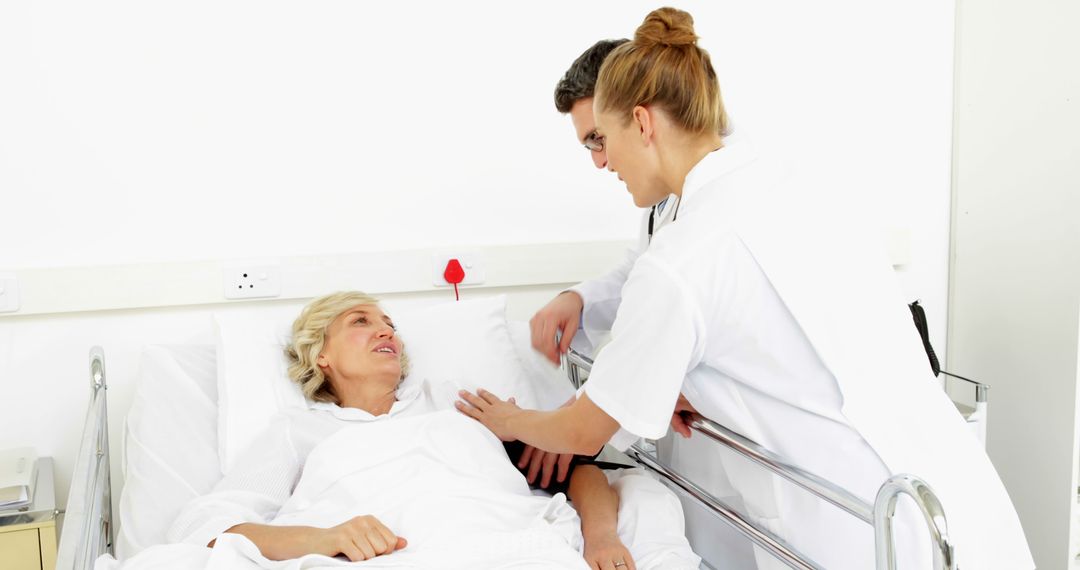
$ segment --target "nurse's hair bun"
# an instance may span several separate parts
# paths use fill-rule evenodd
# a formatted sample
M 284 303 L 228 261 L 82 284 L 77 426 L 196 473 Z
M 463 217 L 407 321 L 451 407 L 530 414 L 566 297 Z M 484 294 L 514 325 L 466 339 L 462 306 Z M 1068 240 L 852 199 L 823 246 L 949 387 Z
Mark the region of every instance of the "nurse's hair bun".
M 650 12 L 637 30 L 633 41 L 618 46 L 605 58 L 598 75 L 594 98 L 598 111 L 621 115 L 625 126 L 634 116 L 634 108 L 648 106 L 664 111 L 679 128 L 696 135 L 723 136 L 729 131 L 716 74 L 707 52 L 698 46 L 692 16 L 685 11 L 666 7 Z
M 653 11 L 645 19 L 635 32 L 634 43 L 644 48 L 656 46 L 670 47 L 695 46 L 698 38 L 694 31 L 692 15 L 684 11 L 669 7 L 665 7 Z

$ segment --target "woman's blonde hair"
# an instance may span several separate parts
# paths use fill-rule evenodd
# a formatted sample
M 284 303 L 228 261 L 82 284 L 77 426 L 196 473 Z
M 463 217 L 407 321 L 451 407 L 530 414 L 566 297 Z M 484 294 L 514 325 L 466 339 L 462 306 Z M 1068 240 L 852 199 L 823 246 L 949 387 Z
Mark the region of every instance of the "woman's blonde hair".
M 359 305 L 378 305 L 378 299 L 364 293 L 356 291 L 346 291 L 331 294 L 318 298 L 307 304 L 293 324 L 291 339 L 285 351 L 289 363 L 288 374 L 293 381 L 299 384 L 305 396 L 314 401 L 340 403 L 325 375 L 318 365 L 317 360 L 324 347 L 328 328 L 338 316 Z M 403 349 L 400 358 L 402 380 L 408 374 L 409 362 L 406 354 Z
M 728 121 L 721 98 L 719 84 L 708 53 L 696 45 L 697 39 L 690 13 L 665 6 L 650 13 L 636 31 L 633 40 L 614 49 L 601 66 L 596 88 L 596 104 L 601 111 L 615 111 L 629 120 L 635 107 L 652 105 L 664 110 L 682 128 L 693 134 L 716 133 L 723 135 L 728 134 Z

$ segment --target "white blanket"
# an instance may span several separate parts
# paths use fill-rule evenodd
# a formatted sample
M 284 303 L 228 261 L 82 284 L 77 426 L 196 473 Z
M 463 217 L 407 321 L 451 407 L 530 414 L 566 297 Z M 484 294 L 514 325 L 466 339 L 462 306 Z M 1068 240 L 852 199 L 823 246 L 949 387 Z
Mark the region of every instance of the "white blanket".
M 218 539 L 213 550 L 181 544 L 150 548 L 123 565 L 124 570 L 147 568 L 228 568 L 305 569 L 350 566 L 374 569 L 428 568 L 451 569 L 589 568 L 580 555 L 579 518 L 560 493 L 551 498 L 532 495 L 523 477 L 507 459 L 500 442 L 482 425 L 451 410 L 402 420 L 383 421 L 342 429 L 311 452 L 296 489 L 271 524 L 330 527 L 360 515 L 373 515 L 409 543 L 402 551 L 353 564 L 342 558 L 310 555 L 294 560 L 275 562 L 263 558 L 254 544 L 241 535 L 227 534 Z M 96 568 L 106 570 L 120 567 L 116 561 L 103 558 Z

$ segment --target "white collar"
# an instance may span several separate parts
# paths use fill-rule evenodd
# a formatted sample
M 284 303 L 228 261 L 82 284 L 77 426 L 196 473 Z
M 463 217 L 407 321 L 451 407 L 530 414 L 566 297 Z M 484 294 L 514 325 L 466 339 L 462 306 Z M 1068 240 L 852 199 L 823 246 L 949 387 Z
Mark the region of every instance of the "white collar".
M 751 145 L 746 142 L 733 142 L 725 145 L 721 148 L 708 154 L 699 161 L 686 176 L 684 183 L 680 203 L 692 202 L 698 191 L 718 179 L 755 160 L 757 156 Z
M 397 415 L 410 406 L 419 397 L 420 389 L 416 384 L 410 384 L 403 387 L 399 387 L 396 400 L 387 413 L 377 416 L 359 408 L 343 407 L 333 403 L 308 401 L 310 409 L 330 412 L 337 419 L 348 421 L 375 421 L 392 417 Z

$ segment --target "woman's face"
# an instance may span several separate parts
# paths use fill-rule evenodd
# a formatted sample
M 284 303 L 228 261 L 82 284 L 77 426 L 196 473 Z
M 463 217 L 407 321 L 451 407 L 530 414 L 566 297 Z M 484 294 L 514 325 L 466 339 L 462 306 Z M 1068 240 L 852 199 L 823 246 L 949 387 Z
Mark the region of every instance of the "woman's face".
M 646 107 L 635 107 L 634 116 L 626 122 L 623 115 L 594 109 L 597 135 L 603 137 L 608 170 L 617 174 L 620 180 L 624 182 L 636 206 L 644 208 L 653 206 L 665 198 L 670 192 L 661 181 L 656 141 L 652 114 Z
M 396 384 L 401 378 L 401 357 L 403 344 L 396 335 L 392 320 L 377 305 L 363 304 L 353 307 L 340 315 L 328 326 L 325 344 L 317 362 L 329 379 L 336 381 L 363 379 L 375 377 L 391 380 Z

